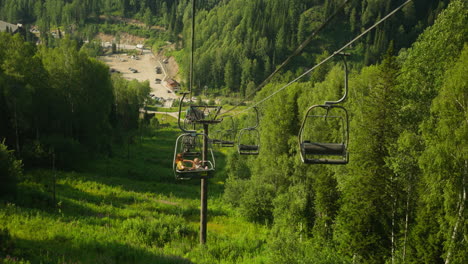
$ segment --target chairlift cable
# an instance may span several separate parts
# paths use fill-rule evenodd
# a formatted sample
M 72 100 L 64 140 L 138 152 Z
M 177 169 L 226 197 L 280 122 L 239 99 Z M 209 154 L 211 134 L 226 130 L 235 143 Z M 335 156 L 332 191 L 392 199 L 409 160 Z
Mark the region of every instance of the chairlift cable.
M 324 22 L 314 31 L 312 33 L 306 40 L 302 42 L 290 56 L 278 67 L 253 91 L 248 95 L 244 97 L 244 99 L 232 108 L 223 113 L 224 114 L 228 113 L 235 109 L 243 103 L 249 98 L 254 95 L 269 82 L 270 82 L 273 77 L 280 71 L 296 56 L 301 53 L 306 46 L 334 19 L 336 15 L 342 11 L 349 0 L 345 0 L 336 10 L 331 16 L 327 18 L 325 22 Z
M 192 29 L 191 36 L 191 50 L 190 63 L 189 82 L 189 94 L 190 102 L 192 102 L 192 98 L 193 78 L 193 74 L 194 68 L 193 70 L 194 58 L 195 38 L 195 8 L 196 0 L 192 0 L 192 20 L 191 31 Z
M 350 46 L 369 32 L 376 27 L 393 15 L 398 11 L 408 4 L 414 0 L 408 0 L 388 14 L 383 18 L 367 29 L 352 40 L 333 53 L 333 54 L 326 58 L 316 65 L 285 85 L 268 96 L 249 107 L 231 116 L 236 116 L 249 110 L 259 105 L 268 100 L 275 95 L 285 89 L 299 80 L 314 70 L 318 67 L 327 62 L 332 58 L 337 55 Z M 222 114 L 224 114 L 236 108 L 240 104 L 229 110 L 226 112 Z

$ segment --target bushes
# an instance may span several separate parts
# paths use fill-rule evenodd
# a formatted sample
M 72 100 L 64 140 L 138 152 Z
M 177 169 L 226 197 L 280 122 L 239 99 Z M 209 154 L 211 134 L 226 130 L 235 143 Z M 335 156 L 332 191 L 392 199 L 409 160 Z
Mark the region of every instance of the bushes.
M 248 189 L 246 189 L 241 199 L 240 204 L 240 208 L 242 215 L 246 217 L 249 221 L 260 223 L 272 223 L 273 219 L 273 202 L 272 204 L 274 193 L 273 186 L 264 184 L 251 183 Z
M 158 247 L 162 247 L 168 242 L 180 239 L 187 236 L 194 236 L 197 234 L 193 231 L 185 224 L 183 219 L 170 215 L 168 216 L 162 216 L 158 219 L 149 219 L 135 218 L 126 220 L 123 222 L 122 229 L 136 240 L 145 245 L 154 245 Z
M 241 199 L 246 189 L 249 185 L 249 181 L 247 180 L 228 178 L 226 181 L 226 185 L 223 197 L 225 201 L 233 206 L 238 207 L 240 206 Z
M 0 257 L 6 257 L 2 254 L 8 254 L 12 252 L 14 245 L 10 234 L 8 228 L 3 228 L 1 229 L 0 230 L 0 252 L 2 255 L 0 255 Z
M 46 142 L 45 145 L 47 145 L 54 151 L 55 155 L 55 166 L 59 168 L 68 169 L 79 169 L 82 160 L 87 156 L 87 149 L 76 140 L 58 135 L 55 136 L 51 136 L 44 140 Z
M 0 198 L 13 198 L 16 194 L 16 189 L 18 178 L 22 173 L 22 164 L 21 160 L 16 160 L 12 153 L 12 151 L 8 150 L 3 140 L 0 144 Z

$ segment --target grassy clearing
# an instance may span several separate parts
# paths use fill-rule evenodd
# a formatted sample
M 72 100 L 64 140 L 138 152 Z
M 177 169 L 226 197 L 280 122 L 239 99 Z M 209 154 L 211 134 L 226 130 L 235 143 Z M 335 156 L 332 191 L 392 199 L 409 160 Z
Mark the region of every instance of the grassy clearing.
M 225 175 L 223 154 L 217 153 L 219 170 L 216 177 L 209 181 L 208 243 L 204 247 L 198 244 L 200 192 L 199 181 L 176 181 L 172 173 L 173 144 L 178 132 L 173 127 L 156 131 L 152 137 L 143 137 L 133 144 L 121 146 L 115 149 L 111 157 L 103 157 L 88 164 L 79 171 L 69 171 L 35 170 L 26 172 L 24 178 L 19 186 L 19 196 L 15 203 L 1 203 L 0 209 L 0 262 L 9 263 L 58 263 L 263 263 L 262 254 L 267 233 L 266 227 L 249 223 L 238 217 L 235 210 L 222 202 Z M 54 175 L 56 195 L 54 203 Z

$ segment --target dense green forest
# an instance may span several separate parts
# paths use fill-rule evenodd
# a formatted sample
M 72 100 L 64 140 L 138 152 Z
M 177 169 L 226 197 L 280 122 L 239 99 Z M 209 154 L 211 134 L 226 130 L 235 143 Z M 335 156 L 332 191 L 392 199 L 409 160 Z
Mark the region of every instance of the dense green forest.
M 49 31 L 59 28 L 66 34 L 70 35 L 77 39 L 91 39 L 96 34 L 103 31 L 107 33 L 117 33 L 108 28 L 109 25 L 120 25 L 120 30 L 125 30 L 131 33 L 141 35 L 147 37 L 162 34 L 157 29 L 152 32 L 142 31 L 139 26 L 130 26 L 122 18 L 135 18 L 140 20 L 148 27 L 155 25 L 159 26 L 171 33 L 171 39 L 177 39 L 177 35 L 182 31 L 183 25 L 183 20 L 190 6 L 188 1 L 170 0 L 146 0 L 142 1 L 124 0 L 74 0 L 70 1 L 56 0 L 49 0 L 45 1 L 41 0 L 6 0 L 0 2 L 0 19 L 12 23 L 21 23 L 28 27 L 35 24 L 42 33 L 42 39 L 47 42 L 51 38 Z M 217 4 L 220 0 L 201 0 L 199 5 L 205 8 L 211 8 Z
M 296 83 L 261 105 L 260 137 L 261 151 L 259 157 L 230 156 L 228 161 L 229 177 L 226 184 L 225 199 L 239 208 L 248 219 L 271 225 L 269 246 L 271 250 L 273 263 L 465 263 L 467 259 L 467 230 L 468 126 L 467 45 L 468 15 L 466 1 L 453 1 L 438 17 L 433 26 L 426 29 L 408 49 L 403 49 L 396 55 L 391 45 L 380 63 L 352 70 L 349 83 L 349 100 L 344 104 L 350 112 L 350 162 L 347 166 L 303 165 L 298 157 L 297 134 L 305 111 L 309 106 L 340 98 L 343 87 L 343 69 L 340 61 L 330 65 L 324 80 Z M 254 101 L 260 100 L 283 85 L 279 83 L 266 86 Z M 251 117 L 245 116 L 240 126 L 247 126 L 252 123 Z
M 4 139 L 6 144 L 14 147 L 18 156 L 33 163 L 41 164 L 41 158 L 46 158 L 51 150 L 56 153 L 58 161 L 57 165 L 67 167 L 80 166 L 76 163 L 77 157 L 94 152 L 109 152 L 113 141 L 122 141 L 127 133 L 137 128 L 139 123 L 139 110 L 150 93 L 149 83 L 130 82 L 117 75 L 110 76 L 108 67 L 95 59 L 89 58 L 84 51 L 79 51 L 76 42 L 64 39 L 57 48 L 49 48 L 42 46 L 37 47 L 23 40 L 20 35 L 12 36 L 3 32 L 0 36 L 0 84 L 0 121 L 2 125 L 0 131 L 0 138 Z
M 415 0 L 349 49 L 349 96 L 344 105 L 350 114 L 349 165 L 339 166 L 302 164 L 299 153 L 298 135 L 307 107 L 342 97 L 344 82 L 342 61 L 331 61 L 260 105 L 260 155 L 240 156 L 235 149 L 219 149 L 217 156 L 221 162 L 216 177 L 210 181 L 214 194 L 210 200 L 208 245 L 197 247 L 198 182 L 176 183 L 171 177 L 171 149 L 177 130 L 174 123 L 167 129 L 151 130 L 144 137 L 139 133 L 145 122 L 139 118 L 138 111 L 148 97 L 149 84 L 122 79 L 97 60 L 88 56 L 87 46 L 76 41 L 92 24 L 111 23 L 106 17 L 137 18 L 146 24 L 164 27 L 173 39 L 181 44 L 176 52 L 183 74 L 187 75 L 190 49 L 191 11 L 190 1 L 129 1 L 125 0 L 21 1 L 0 1 L 0 19 L 38 25 L 44 30 L 55 27 L 78 32 L 77 38 L 65 38 L 50 45 L 33 45 L 17 35 L 0 34 L 0 261 L 7 263 L 31 262 L 82 263 L 363 263 L 468 263 L 467 180 L 468 176 L 468 4 L 465 0 L 435 1 Z M 248 95 L 344 1 L 324 0 L 253 0 L 205 1 L 199 0 L 196 13 L 195 90 L 207 86 L 210 92 L 233 97 Z M 311 44 L 252 99 L 247 106 L 266 98 L 353 38 L 405 1 L 351 1 Z M 233 111 L 236 131 L 254 123 L 255 113 Z M 45 223 L 57 226 L 34 237 L 31 230 Z M 224 122 L 211 130 L 227 131 L 232 124 Z M 58 205 L 50 179 L 59 190 Z M 337 131 L 328 131 L 326 136 L 336 139 Z M 59 229 L 72 230 L 70 235 Z
M 200 92 L 206 85 L 215 93 L 222 92 L 226 93 L 237 92 L 243 95 L 247 94 L 264 80 L 287 56 L 330 16 L 343 1 L 339 0 L 301 0 L 281 1 L 252 0 L 247 2 L 240 0 L 223 1 L 217 0 L 197 0 L 195 58 L 195 88 Z M 179 58 L 187 58 L 190 51 L 191 21 L 191 8 L 190 1 L 177 1 L 157 0 L 153 1 L 105 0 L 72 1 L 52 0 L 43 1 L 23 0 L 7 0 L 0 2 L 0 19 L 14 23 L 36 24 L 42 33 L 58 27 L 78 39 L 88 39 L 100 31 L 118 33 L 110 28 L 108 23 L 122 24 L 124 30 L 147 37 L 160 38 L 182 43 L 184 53 Z M 356 62 L 368 65 L 379 61 L 383 53 L 388 49 L 390 40 L 394 42 L 395 49 L 407 48 L 425 28 L 433 23 L 436 16 L 447 4 L 449 0 L 414 0 L 398 14 L 387 21 L 353 49 Z M 354 1 L 349 2 L 329 27 L 302 53 L 283 72 L 283 79 L 308 67 L 327 53 L 341 45 L 403 2 L 402 0 Z M 169 36 L 155 30 L 149 32 L 130 27 L 125 23 L 114 18 L 137 18 L 148 26 L 157 25 L 168 30 Z M 178 62 L 182 64 L 182 71 L 187 77 L 189 60 L 184 59 Z M 45 42 L 54 40 L 49 34 L 43 34 Z
M 329 17 L 333 14 L 343 1 L 327 0 L 307 0 L 275 1 L 255 0 L 251 1 L 231 0 L 210 10 L 199 10 L 196 17 L 195 70 L 196 88 L 200 89 L 206 85 L 214 89 L 222 89 L 227 93 L 238 92 L 242 95 L 251 94 L 251 90 L 261 83 L 280 64 L 313 32 Z M 288 66 L 278 78 L 285 80 L 311 66 L 324 56 L 340 47 L 363 30 L 404 2 L 399 0 L 387 1 L 350 1 L 325 30 L 298 56 Z M 409 46 L 425 27 L 432 24 L 436 16 L 446 5 L 447 1 L 413 1 L 400 12 L 388 20 L 380 27 L 366 36 L 364 40 L 351 49 L 356 63 L 367 65 L 379 61 L 392 40 L 396 50 Z M 184 40 L 189 40 L 191 32 L 191 22 L 189 17 L 184 19 Z M 190 41 L 185 41 L 186 45 L 185 51 L 190 52 Z M 320 74 L 312 77 L 321 78 Z

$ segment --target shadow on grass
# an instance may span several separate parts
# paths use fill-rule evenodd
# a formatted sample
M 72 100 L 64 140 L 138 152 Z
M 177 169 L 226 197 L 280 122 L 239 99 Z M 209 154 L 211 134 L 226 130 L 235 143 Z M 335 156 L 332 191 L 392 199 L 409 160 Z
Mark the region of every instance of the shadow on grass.
M 200 180 L 181 181 L 176 180 L 172 169 L 173 165 L 174 145 L 176 138 L 181 132 L 169 129 L 157 131 L 155 136 L 151 138 L 144 138 L 137 144 L 130 146 L 130 155 L 127 160 L 127 150 L 124 145 L 117 149 L 115 157 L 110 159 L 106 158 L 100 160 L 94 161 L 94 166 L 90 167 L 90 172 L 99 176 L 92 179 L 107 185 L 113 186 L 120 185 L 127 191 L 144 192 L 148 192 L 155 193 L 187 199 L 195 199 L 199 198 Z M 225 155 L 217 151 L 216 156 L 217 160 L 216 162 L 218 170 L 215 174 L 214 178 L 210 179 L 209 190 L 211 195 L 220 196 L 224 191 L 224 186 L 212 183 L 226 180 Z
M 150 208 L 146 208 L 145 211 L 150 211 L 155 218 L 158 214 L 169 215 L 174 215 L 182 217 L 187 220 L 191 220 L 199 216 L 199 208 L 187 205 L 172 203 L 165 201 L 159 201 L 152 198 L 145 198 L 142 200 L 141 198 L 126 196 L 128 197 L 122 197 L 114 194 L 102 195 L 93 195 L 79 190 L 69 185 L 62 185 L 60 198 L 64 198 L 60 208 L 65 215 L 74 216 L 109 217 L 115 219 L 126 220 L 124 219 L 130 218 L 122 213 L 119 215 L 119 211 L 132 206 L 135 205 L 139 208 L 145 205 L 150 205 Z M 219 210 L 209 210 L 209 214 L 213 216 L 224 216 L 227 214 Z M 144 212 L 137 212 L 139 211 L 134 209 L 130 217 L 145 217 Z M 89 207 L 83 206 L 83 202 L 93 203 L 98 209 L 93 209 Z M 99 210 L 99 206 L 110 206 L 111 212 L 105 208 Z
M 16 204 L 22 208 L 38 209 L 56 216 L 59 212 L 62 216 L 71 217 L 90 217 L 91 222 L 97 225 L 102 225 L 101 218 L 107 218 L 123 220 L 130 218 L 151 216 L 157 218 L 159 214 L 164 215 L 173 215 L 181 217 L 189 221 L 196 221 L 199 216 L 199 207 L 192 204 L 179 204 L 157 199 L 151 196 L 149 197 L 142 195 L 141 187 L 130 188 L 135 194 L 134 198 L 130 195 L 111 191 L 103 195 L 96 195 L 81 190 L 71 185 L 74 183 L 57 184 L 57 197 L 54 205 L 52 193 L 42 191 L 34 185 L 25 185 L 21 186 L 21 197 Z M 197 200 L 200 196 L 198 189 L 194 190 L 188 186 L 181 186 L 190 191 L 195 191 L 194 195 L 187 195 L 187 199 Z M 227 214 L 222 211 L 209 209 L 209 216 L 223 216 Z M 125 191 L 128 189 L 120 185 L 115 185 Z M 145 191 L 154 193 L 155 189 L 150 187 L 150 191 L 146 190 Z M 104 181 L 99 183 L 112 186 L 112 183 L 103 183 Z M 93 185 L 93 188 L 99 188 L 99 185 Z M 130 212 L 125 210 L 133 207 Z M 166 195 L 177 196 L 172 193 Z M 80 178 L 75 180 L 81 181 L 83 179 Z M 133 189 L 141 189 L 137 192 Z M 144 182 L 140 184 L 147 186 Z
M 14 252 L 21 252 L 21 255 L 12 257 L 24 258 L 32 263 L 158 263 L 163 264 L 168 263 L 181 264 L 189 264 L 193 262 L 176 256 L 166 256 L 161 254 L 150 252 L 144 249 L 131 246 L 127 244 L 103 241 L 83 242 L 70 236 L 59 235 L 52 239 L 44 240 L 36 240 L 14 239 L 13 241 L 15 248 Z
M 178 215 L 190 221 L 196 221 L 199 216 L 200 180 L 180 181 L 174 179 L 172 168 L 174 142 L 179 132 L 172 129 L 156 131 L 154 138 L 143 138 L 136 144 L 130 146 L 130 155 L 127 160 L 128 148 L 124 145 L 116 148 L 113 158 L 101 158 L 90 163 L 85 169 L 86 173 L 58 173 L 58 180 L 66 183 L 57 185 L 57 198 L 54 205 L 53 195 L 50 191 L 38 189 L 34 186 L 27 186 L 23 187 L 24 196 L 18 205 L 27 208 L 41 209 L 53 213 L 57 213 L 58 209 L 66 216 L 93 217 L 108 217 L 116 219 L 126 218 L 125 214 L 119 210 L 140 203 L 152 202 L 143 194 L 148 193 L 170 198 L 191 200 L 186 204 L 166 203 L 168 201 L 154 201 L 147 210 L 159 214 Z M 224 190 L 224 185 L 216 183 L 224 180 L 224 176 L 218 174 L 224 174 L 226 164 L 224 154 L 219 152 L 216 154 L 219 171 L 209 182 L 208 189 L 209 197 L 220 197 Z M 97 185 L 91 184 L 92 188 L 98 188 L 117 187 L 116 192 L 106 190 L 105 195 L 97 195 L 83 191 L 73 186 L 75 181 L 93 182 Z M 219 210 L 213 210 L 209 208 L 209 216 L 222 216 L 227 214 Z M 131 217 L 139 217 L 138 213 L 133 210 Z M 131 193 L 122 195 L 119 190 Z M 60 200 L 61 202 L 60 208 L 55 207 Z M 131 197 L 133 191 L 136 197 Z M 50 174 L 53 172 L 49 171 L 44 174 Z

